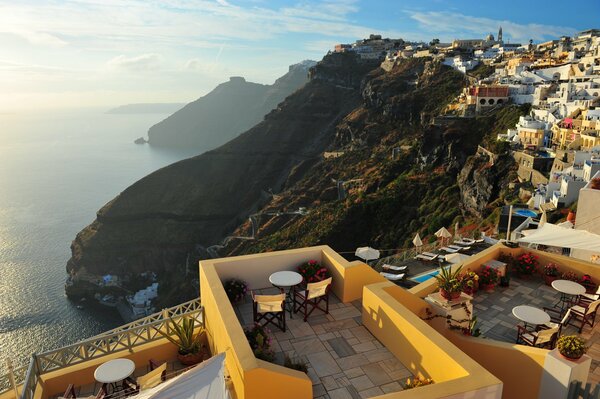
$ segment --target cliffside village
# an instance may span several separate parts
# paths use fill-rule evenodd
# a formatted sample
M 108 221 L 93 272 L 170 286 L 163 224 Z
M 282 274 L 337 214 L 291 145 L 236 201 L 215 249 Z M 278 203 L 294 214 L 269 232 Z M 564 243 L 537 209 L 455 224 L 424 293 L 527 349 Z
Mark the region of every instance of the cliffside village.
M 445 118 L 473 117 L 507 104 L 531 104 L 529 115 L 521 116 L 516 126 L 496 138 L 510 144 L 510 154 L 518 164 L 519 182 L 532 184 L 521 189 L 521 196 L 539 220 L 529 219 L 513 230 L 512 239 L 520 237 L 522 231 L 545 221 L 547 212 L 557 211 L 577 205 L 577 217 L 571 217 L 562 226 L 600 235 L 600 29 L 592 29 L 580 32 L 572 37 L 567 36 L 537 44 L 532 41 L 522 44 L 505 42 L 501 26 L 496 37 L 491 34 L 482 39 L 458 39 L 446 44 L 435 39 L 428 43 L 410 43 L 402 40 L 386 39 L 377 34 L 351 44 L 337 44 L 334 52 L 354 51 L 364 59 L 380 58 L 383 67 L 388 69 L 401 59 L 424 57 L 431 57 L 465 74 L 471 83 L 449 108 L 445 117 L 438 118 L 441 124 Z M 480 155 L 489 157 L 491 164 L 497 155 L 485 148 L 480 148 Z M 485 68 L 486 73 L 475 73 Z

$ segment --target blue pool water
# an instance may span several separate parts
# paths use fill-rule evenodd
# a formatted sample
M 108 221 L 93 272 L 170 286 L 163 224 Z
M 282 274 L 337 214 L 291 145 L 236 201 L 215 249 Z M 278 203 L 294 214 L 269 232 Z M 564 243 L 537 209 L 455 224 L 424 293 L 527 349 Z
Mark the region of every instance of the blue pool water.
M 436 271 L 418 276 L 415 277 L 410 280 L 412 280 L 417 282 L 420 283 L 424 282 L 434 277 L 439 274 L 439 270 L 436 270 Z
M 519 209 L 515 211 L 514 212 L 514 213 L 520 216 L 533 218 L 537 217 L 537 213 L 533 211 L 526 209 Z

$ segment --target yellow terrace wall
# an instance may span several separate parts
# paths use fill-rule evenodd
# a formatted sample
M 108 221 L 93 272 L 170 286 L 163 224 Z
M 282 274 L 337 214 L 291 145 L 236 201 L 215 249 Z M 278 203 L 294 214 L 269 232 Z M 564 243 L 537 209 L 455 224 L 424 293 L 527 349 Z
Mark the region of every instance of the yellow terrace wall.
M 502 382 L 464 353 L 418 316 L 428 306 L 425 302 L 407 291 L 390 282 L 384 282 L 365 286 L 363 290 L 363 323 L 375 337 L 381 341 L 400 361 L 416 375 L 432 378 L 435 383 L 429 386 L 421 387 L 417 390 L 402 391 L 380 396 L 387 399 L 416 398 L 430 399 L 439 398 L 500 398 L 502 394 Z
M 332 289 L 335 295 L 345 302 L 351 301 L 361 298 L 364 284 L 386 280 L 363 262 L 349 262 L 327 246 L 313 247 L 201 261 L 200 266 L 200 281 L 201 301 L 204 308 L 205 323 L 207 328 L 212 349 L 215 353 L 226 352 L 226 363 L 237 398 L 312 398 L 312 381 L 303 373 L 256 359 L 246 339 L 241 326 L 224 290 L 222 283 L 231 278 L 237 278 L 246 281 L 250 289 L 259 289 L 271 286 L 268 279 L 273 272 L 284 270 L 296 270 L 299 265 L 310 260 L 317 260 L 330 271 L 333 277 Z M 268 387 L 264 381 L 269 381 Z

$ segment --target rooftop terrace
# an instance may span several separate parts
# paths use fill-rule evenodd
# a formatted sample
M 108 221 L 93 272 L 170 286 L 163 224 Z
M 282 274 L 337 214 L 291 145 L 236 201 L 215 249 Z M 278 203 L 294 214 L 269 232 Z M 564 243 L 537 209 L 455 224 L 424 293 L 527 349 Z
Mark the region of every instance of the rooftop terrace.
M 400 361 L 362 325 L 362 303 L 358 301 L 343 303 L 334 295 L 330 295 L 330 311 L 328 315 L 317 311 L 304 323 L 301 314 L 294 315 L 292 320 L 287 313 L 287 331 L 283 332 L 271 326 L 274 337 L 273 347 L 276 353 L 276 363 L 283 364 L 285 354 L 291 359 L 302 361 L 308 365 L 308 375 L 312 383 L 313 397 L 322 399 L 331 398 L 366 398 L 403 390 L 401 383 L 414 376 Z M 253 325 L 252 314 L 252 302 L 249 295 L 243 303 L 236 305 L 236 313 L 242 325 L 249 328 Z M 270 288 L 256 291 L 260 294 L 277 294 L 279 290 Z

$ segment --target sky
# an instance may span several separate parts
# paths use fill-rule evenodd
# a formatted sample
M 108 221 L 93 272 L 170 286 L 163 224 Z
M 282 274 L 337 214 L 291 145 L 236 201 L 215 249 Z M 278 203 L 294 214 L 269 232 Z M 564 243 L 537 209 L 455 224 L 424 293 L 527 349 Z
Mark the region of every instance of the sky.
M 567 1 L 411 0 L 342 0 L 308 1 L 233 0 L 195 1 L 171 0 L 70 0 L 66 1 L 0 0 L 0 112 L 91 106 L 111 107 L 129 103 L 152 102 L 189 102 L 203 95 L 231 76 L 243 76 L 250 81 L 269 84 L 287 71 L 289 65 L 307 59 L 319 60 L 337 43 L 348 43 L 375 33 L 388 37 L 427 41 L 437 37 L 443 42 L 458 38 L 477 38 L 492 33 L 496 36 L 499 25 L 503 27 L 504 39 L 513 42 L 542 41 L 592 28 L 599 28 L 600 0 L 581 0 L 570 13 Z

